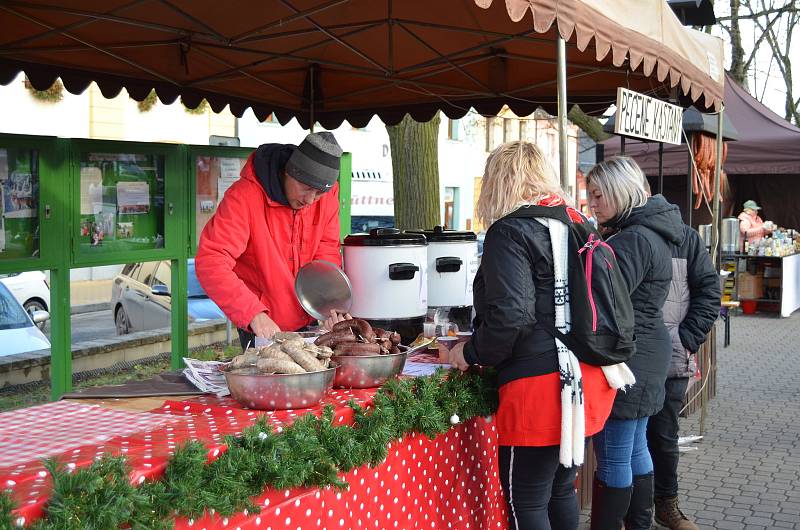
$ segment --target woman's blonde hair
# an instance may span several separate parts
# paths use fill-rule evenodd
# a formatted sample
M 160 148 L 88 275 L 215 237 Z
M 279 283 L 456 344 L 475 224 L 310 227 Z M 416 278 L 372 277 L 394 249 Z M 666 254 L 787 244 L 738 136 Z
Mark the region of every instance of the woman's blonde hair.
M 644 205 L 647 201 L 647 195 L 644 185 L 646 178 L 638 165 L 632 158 L 617 155 L 595 165 L 586 175 L 587 185 L 592 183 L 600 190 L 608 205 L 616 213 L 616 218 L 623 219 L 628 217 L 633 209 Z
M 516 141 L 503 144 L 491 152 L 486 162 L 479 198 L 477 204 L 477 217 L 487 227 L 500 218 L 518 208 L 521 204 L 533 202 L 540 197 L 553 194 L 563 198 L 565 194 L 560 187 L 553 169 L 541 150 L 533 143 L 522 141 Z

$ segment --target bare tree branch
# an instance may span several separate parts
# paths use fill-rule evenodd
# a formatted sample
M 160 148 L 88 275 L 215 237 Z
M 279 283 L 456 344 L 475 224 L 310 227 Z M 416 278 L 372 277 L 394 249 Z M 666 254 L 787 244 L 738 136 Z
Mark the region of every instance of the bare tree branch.
M 748 15 L 746 17 L 738 16 L 732 13 L 731 15 L 716 18 L 717 22 L 720 23 L 734 20 L 735 19 L 740 19 L 738 20 L 757 18 L 774 14 L 782 14 L 800 11 L 800 9 L 792 2 L 791 4 L 778 8 L 773 8 L 767 9 L 757 12 L 752 12 Z

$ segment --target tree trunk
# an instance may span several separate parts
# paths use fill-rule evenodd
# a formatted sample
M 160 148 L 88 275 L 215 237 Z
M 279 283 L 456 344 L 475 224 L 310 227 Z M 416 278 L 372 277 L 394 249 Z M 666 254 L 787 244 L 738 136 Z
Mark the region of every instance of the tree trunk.
M 433 119 L 426 123 L 415 122 L 408 114 L 398 125 L 387 126 L 390 143 L 392 160 L 395 226 L 401 229 L 429 229 L 440 223 L 440 205 L 438 159 L 438 138 L 440 119 L 438 112 Z
M 730 22 L 731 52 L 731 64 L 729 73 L 734 80 L 741 86 L 747 89 L 747 71 L 745 67 L 745 52 L 742 43 L 739 21 L 740 0 L 730 0 L 731 19 Z

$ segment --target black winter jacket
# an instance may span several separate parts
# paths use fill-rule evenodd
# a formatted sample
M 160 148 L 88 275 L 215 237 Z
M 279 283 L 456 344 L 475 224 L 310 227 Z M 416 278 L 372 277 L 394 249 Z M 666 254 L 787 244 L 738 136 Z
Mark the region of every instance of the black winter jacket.
M 695 370 L 693 359 L 688 353 L 696 353 L 704 342 L 719 313 L 721 294 L 719 276 L 700 236 L 693 228 L 683 224 L 683 237 L 681 243 L 672 247 L 672 264 L 673 276 L 666 303 L 663 308 L 664 320 L 672 341 L 672 357 L 667 377 L 679 377 L 683 378 L 692 376 Z
M 683 238 L 682 223 L 678 207 L 669 203 L 660 194 L 649 198 L 645 205 L 634 209 L 628 217 L 613 223 L 612 228 L 619 231 L 607 240 L 614 250 L 622 273 L 628 285 L 635 316 L 636 354 L 626 363 L 636 376 L 636 383 L 625 391 L 618 392 L 611 415 L 615 419 L 635 419 L 653 415 L 662 408 L 665 395 L 664 385 L 671 356 L 672 348 L 669 334 L 663 321 L 662 308 L 666 300 L 672 277 L 672 246 L 681 242 Z
M 464 346 L 464 359 L 469 363 L 496 367 L 500 385 L 521 378 L 558 372 L 558 359 L 554 338 L 537 324 L 537 317 L 548 320 L 553 326 L 555 318 L 553 258 L 548 228 L 534 219 L 520 218 L 500 219 L 491 226 L 486 235 L 481 263 L 474 282 L 474 306 L 476 313 L 473 336 Z

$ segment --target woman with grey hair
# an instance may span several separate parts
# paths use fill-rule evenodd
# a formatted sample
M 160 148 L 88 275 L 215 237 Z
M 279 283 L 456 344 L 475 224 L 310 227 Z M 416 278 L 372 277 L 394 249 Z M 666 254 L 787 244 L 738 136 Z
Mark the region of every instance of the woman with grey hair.
M 615 234 L 606 240 L 613 248 L 630 293 L 635 318 L 636 352 L 627 364 L 636 377 L 636 383 L 626 391 L 617 394 L 611 414 L 602 431 L 595 435 L 594 444 L 598 465 L 594 481 L 591 526 L 592 530 L 619 530 L 624 522 L 626 530 L 650 529 L 653 508 L 653 464 L 648 450 L 646 434 L 648 418 L 660 410 L 664 402 L 664 386 L 672 350 L 670 337 L 663 321 L 662 310 L 672 279 L 671 246 L 681 242 L 682 224 L 678 208 L 659 195 L 648 198 L 644 188 L 642 171 L 631 158 L 615 157 L 598 164 L 587 173 L 587 189 L 589 205 L 599 224 Z

